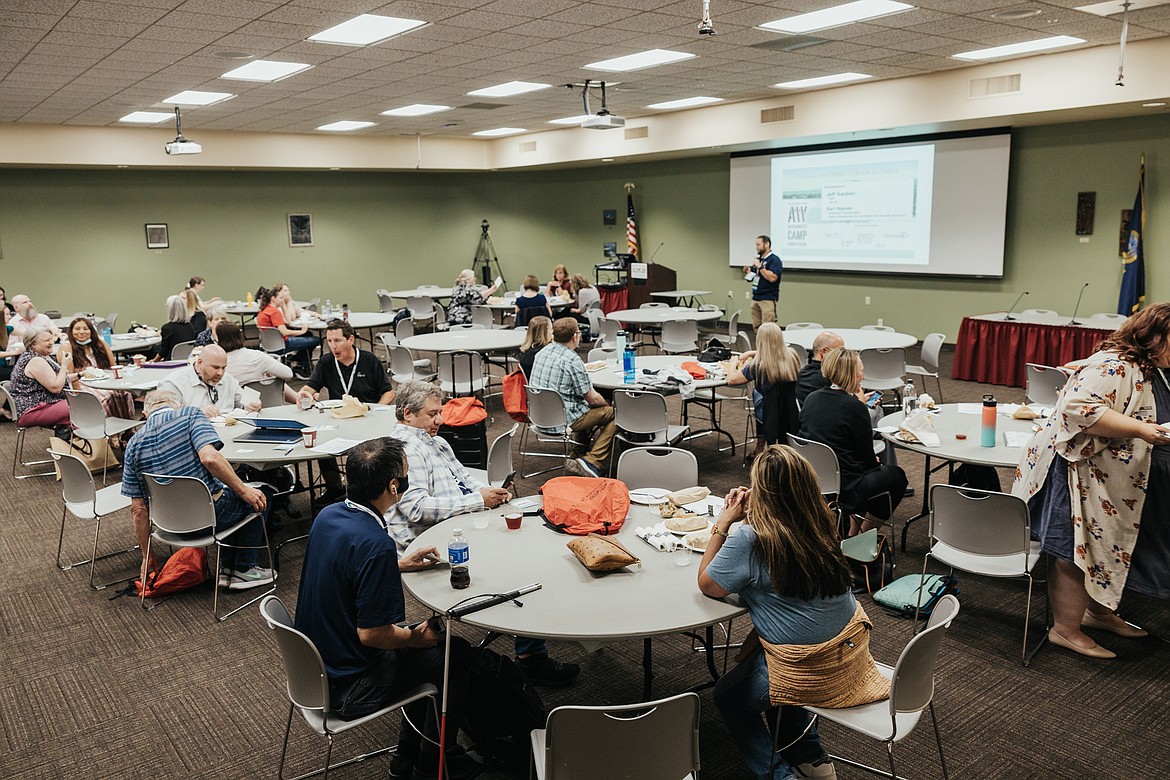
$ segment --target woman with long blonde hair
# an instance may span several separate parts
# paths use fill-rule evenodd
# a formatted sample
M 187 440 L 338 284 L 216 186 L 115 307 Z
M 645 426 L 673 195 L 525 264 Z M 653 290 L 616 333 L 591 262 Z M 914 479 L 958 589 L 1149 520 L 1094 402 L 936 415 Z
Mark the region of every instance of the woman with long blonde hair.
M 775 323 L 763 323 L 756 333 L 757 349 L 742 353 L 729 370 L 727 380 L 729 385 L 741 385 L 751 381 L 755 383 L 753 397 L 758 429 L 756 455 L 766 444 L 785 442 L 786 434 L 797 432 L 798 412 L 795 393 L 800 364 L 797 354 L 787 346 L 781 328 Z
M 825 673 L 823 691 L 819 679 L 803 689 L 798 704 L 816 704 L 824 697 L 833 696 L 842 677 L 864 681 L 859 698 L 881 699 L 885 690 L 868 651 L 868 619 L 853 597 L 851 571 L 841 552 L 834 515 L 823 499 L 815 473 L 808 461 L 787 445 L 772 445 L 752 463 L 751 488 L 736 487 L 728 495 L 698 569 L 698 587 L 707 597 L 722 598 L 734 593 L 746 604 L 760 643 L 747 658 L 717 681 L 714 693 L 715 703 L 754 777 L 781 780 L 797 777 L 836 777 L 808 713 L 797 706 L 780 707 L 780 744 L 789 746 L 774 756 L 772 735 L 762 714 L 773 708 L 769 683 L 794 671 L 784 662 L 784 652 L 793 650 Z M 847 640 L 854 652 L 842 652 L 837 645 Z
M 519 362 L 526 377 L 531 375 L 536 354 L 553 340 L 552 323 L 548 317 L 542 316 L 536 316 L 529 321 L 525 338 L 520 348 Z

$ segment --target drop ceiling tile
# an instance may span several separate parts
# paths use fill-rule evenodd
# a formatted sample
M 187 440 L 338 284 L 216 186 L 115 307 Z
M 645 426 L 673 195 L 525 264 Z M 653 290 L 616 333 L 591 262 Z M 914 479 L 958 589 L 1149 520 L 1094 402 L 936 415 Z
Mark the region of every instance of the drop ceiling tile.
M 236 18 L 253 19 L 269 13 L 280 6 L 280 2 L 260 0 L 186 0 L 182 4 L 184 12 L 216 15 Z
M 530 20 L 526 17 L 498 13 L 492 14 L 476 10 L 463 12 L 446 20 L 446 24 L 458 27 L 466 27 L 483 31 L 493 31 L 510 30 Z
M 212 30 L 206 30 L 195 27 L 175 25 L 171 26 L 169 17 L 164 20 L 168 24 L 156 24 L 143 31 L 137 38 L 164 41 L 172 41 L 182 43 L 192 43 L 205 45 L 222 37 L 224 31 Z
M 75 4 L 76 0 L 0 0 L 0 11 L 25 12 L 34 12 L 50 14 L 61 16 L 67 13 L 70 8 Z
M 31 28 L 5 27 L 0 27 L 0 44 L 7 46 L 18 43 L 31 42 L 39 41 L 44 36 L 44 31 Z
M 124 22 L 111 20 L 89 19 L 67 16 L 57 23 L 55 29 L 62 32 L 91 33 L 127 40 L 131 39 L 150 26 L 141 22 Z
M 480 6 L 480 10 L 489 13 L 500 13 L 541 18 L 567 10 L 579 4 L 573 0 L 496 0 Z
M 94 0 L 80 0 L 69 12 L 69 17 L 147 24 L 152 24 L 167 14 L 168 10 L 146 7 L 141 7 L 132 5 L 101 2 Z
M 173 28 L 211 32 L 225 33 L 234 31 L 243 26 L 245 20 L 223 16 L 208 14 L 189 13 L 182 10 L 177 10 L 168 14 L 161 20 L 161 24 Z
M 52 14 L 11 11 L 0 10 L 0 27 L 11 27 L 38 30 L 49 30 L 60 20 L 60 15 Z

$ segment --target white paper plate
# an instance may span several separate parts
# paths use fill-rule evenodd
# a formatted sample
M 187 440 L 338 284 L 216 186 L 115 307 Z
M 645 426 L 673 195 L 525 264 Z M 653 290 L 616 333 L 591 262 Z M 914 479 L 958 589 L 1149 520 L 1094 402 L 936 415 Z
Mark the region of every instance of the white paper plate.
M 321 409 L 331 409 L 338 408 L 344 405 L 344 401 L 331 399 L 329 400 L 324 400 L 316 402 L 316 406 Z
M 676 531 L 666 526 L 666 520 L 664 520 L 662 524 L 663 527 L 667 532 L 677 536 L 685 537 L 690 534 L 695 533 L 704 533 L 710 529 L 712 523 L 708 520 L 706 530 L 692 531 Z
M 704 553 L 707 545 L 711 537 L 710 528 L 709 530 L 692 532 L 685 535 L 682 539 L 684 545 L 689 549 L 695 552 Z
M 632 502 L 643 505 L 654 506 L 661 504 L 666 500 L 666 497 L 670 491 L 659 488 L 640 488 L 629 492 L 629 495 Z

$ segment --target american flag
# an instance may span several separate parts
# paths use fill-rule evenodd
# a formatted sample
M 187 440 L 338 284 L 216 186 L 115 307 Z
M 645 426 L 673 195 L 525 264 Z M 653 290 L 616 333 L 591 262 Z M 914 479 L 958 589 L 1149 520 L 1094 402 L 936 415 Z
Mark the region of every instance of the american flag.
M 634 255 L 638 255 L 638 244 L 637 229 L 634 206 L 632 199 L 632 193 L 627 192 L 627 197 L 628 206 L 627 215 L 627 253 Z

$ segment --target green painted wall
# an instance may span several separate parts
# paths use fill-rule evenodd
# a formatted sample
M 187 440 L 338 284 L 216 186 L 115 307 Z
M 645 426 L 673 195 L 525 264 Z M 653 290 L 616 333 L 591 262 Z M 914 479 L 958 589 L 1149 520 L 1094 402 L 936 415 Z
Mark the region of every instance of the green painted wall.
M 582 272 L 599 261 L 603 241 L 624 242 L 624 182 L 633 180 L 643 249 L 649 251 L 666 241 L 656 260 L 679 271 L 679 285 L 717 291 L 709 300 L 726 305 L 728 290 L 734 290 L 734 308 L 746 308 L 740 275 L 726 266 L 729 174 L 726 158 L 708 158 L 554 171 L 455 174 L 405 173 L 152 171 L 11 169 L 0 171 L 0 282 L 11 295 L 28 292 L 41 309 L 119 311 L 124 321 L 161 322 L 164 300 L 195 273 L 209 278 L 208 294 L 237 299 L 262 284 L 285 281 L 299 298 L 318 295 L 360 310 L 375 307 L 374 289 L 448 283 L 474 256 L 481 218 L 488 218 L 503 271 L 514 289 L 530 270 L 545 280 L 556 261 Z M 952 280 L 804 273 L 787 273 L 782 287 L 781 321 L 814 320 L 847 328 L 879 319 L 918 336 L 937 330 L 954 337 L 963 314 L 1002 310 L 1023 289 L 1032 290 L 1027 305 L 1068 312 L 1083 281 L 1091 281 L 1082 309 L 1087 313 L 1115 309 L 1118 285 L 1117 235 L 1120 210 L 1132 206 L 1140 154 L 1147 153 L 1147 299 L 1170 300 L 1170 275 L 1162 270 L 1170 237 L 1170 197 L 1159 182 L 1170 152 L 1170 116 L 1023 128 L 1014 134 L 1005 276 L 1002 280 Z M 1076 196 L 1081 191 L 1097 192 L 1095 235 L 1083 244 L 1074 233 Z M 286 244 L 285 213 L 312 213 L 316 246 L 293 249 Z M 169 224 L 171 249 L 146 250 L 143 225 L 149 221 Z M 616 208 L 620 224 L 604 227 L 601 211 Z

